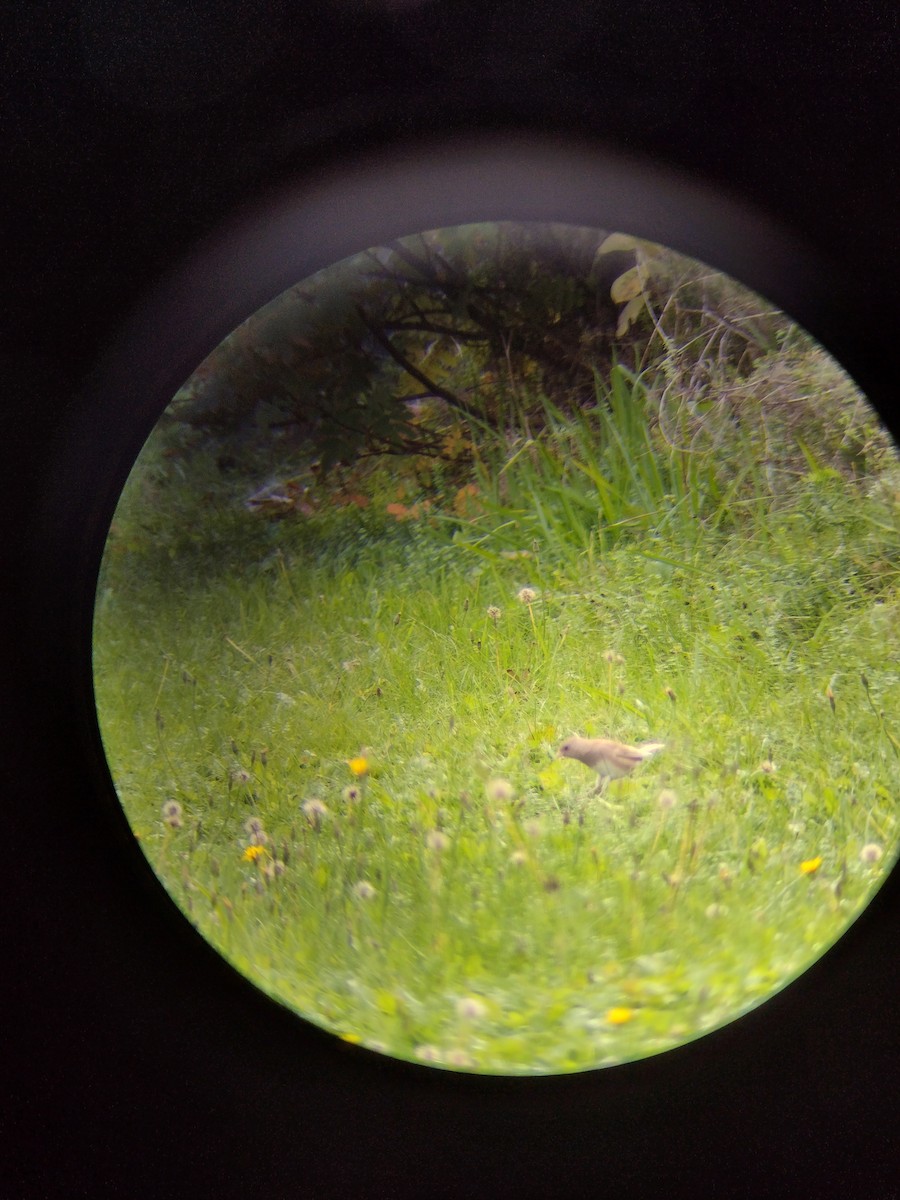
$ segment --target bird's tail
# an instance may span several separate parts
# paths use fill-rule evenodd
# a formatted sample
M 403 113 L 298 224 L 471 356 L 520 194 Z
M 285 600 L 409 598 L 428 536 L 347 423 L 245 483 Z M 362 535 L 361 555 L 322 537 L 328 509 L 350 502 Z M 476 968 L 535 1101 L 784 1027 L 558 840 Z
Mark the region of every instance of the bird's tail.
M 642 759 L 647 759 L 666 747 L 664 743 L 645 743 L 637 748 L 641 755 Z

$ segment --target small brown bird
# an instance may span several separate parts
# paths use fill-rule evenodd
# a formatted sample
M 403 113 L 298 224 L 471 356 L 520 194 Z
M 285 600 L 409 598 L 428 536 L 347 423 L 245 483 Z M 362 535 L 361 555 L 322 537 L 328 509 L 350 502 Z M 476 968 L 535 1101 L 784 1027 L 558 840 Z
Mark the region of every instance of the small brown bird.
M 558 756 L 576 759 L 597 772 L 600 778 L 594 794 L 601 794 L 608 779 L 619 779 L 632 772 L 638 764 L 664 748 L 664 743 L 646 743 L 636 747 L 601 738 L 590 739 L 572 735 L 559 749 Z

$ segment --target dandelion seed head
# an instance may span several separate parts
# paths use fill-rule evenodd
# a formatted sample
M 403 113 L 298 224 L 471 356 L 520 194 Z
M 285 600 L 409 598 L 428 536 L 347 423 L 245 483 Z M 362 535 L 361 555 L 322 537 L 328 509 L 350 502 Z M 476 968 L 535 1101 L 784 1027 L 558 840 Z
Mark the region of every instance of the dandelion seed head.
M 468 996 L 458 999 L 456 1005 L 456 1011 L 458 1016 L 465 1020 L 479 1020 L 484 1018 L 487 1014 L 487 1007 L 482 1000 L 473 996 Z
M 349 803 L 355 803 L 360 800 L 362 793 L 361 788 L 355 785 L 350 785 L 343 789 L 342 795 L 344 800 Z
M 524 830 L 529 837 L 537 838 L 541 835 L 542 829 L 541 821 L 537 818 L 533 818 L 525 822 L 524 826 Z
M 489 781 L 486 786 L 486 791 L 489 799 L 498 802 L 507 801 L 513 798 L 515 793 L 511 783 L 504 779 L 498 778 Z
M 181 828 L 183 824 L 182 818 L 183 814 L 182 808 L 178 801 L 174 800 L 168 800 L 163 804 L 162 809 L 163 820 L 170 828 L 177 829 Z
M 354 895 L 359 899 L 364 901 L 368 901 L 374 898 L 376 894 L 376 888 L 367 880 L 361 880 L 353 888 Z
M 519 849 L 514 851 L 510 857 L 511 864 L 517 867 L 523 866 L 527 861 L 528 856 L 524 850 Z
M 440 1049 L 434 1045 L 428 1044 L 417 1046 L 414 1052 L 419 1061 L 436 1063 L 444 1060 Z
M 439 853 L 447 849 L 450 843 L 450 838 L 446 834 L 439 830 L 430 830 L 426 836 L 426 845 L 428 849 Z
M 875 843 L 868 843 L 861 848 L 860 855 L 861 861 L 867 864 L 873 864 L 878 862 L 883 856 L 883 850 L 881 846 Z
M 522 587 L 517 594 L 517 598 L 520 603 L 527 605 L 531 604 L 537 599 L 537 594 L 535 590 L 529 587 Z
M 460 1048 L 454 1048 L 449 1051 L 446 1058 L 447 1065 L 459 1068 L 470 1068 L 474 1066 L 474 1061 L 466 1051 Z
M 327 814 L 328 810 L 324 803 L 319 798 L 311 798 L 302 804 L 302 811 L 310 822 L 317 826 Z
M 676 793 L 670 789 L 663 789 L 659 794 L 657 802 L 660 809 L 667 811 L 675 807 L 677 800 Z
M 777 771 L 777 766 L 770 758 L 760 763 L 759 768 L 760 771 L 766 774 L 771 774 Z
M 495 622 L 499 620 L 502 614 L 502 610 L 498 607 L 494 605 L 489 605 L 486 611 L 487 616 Z

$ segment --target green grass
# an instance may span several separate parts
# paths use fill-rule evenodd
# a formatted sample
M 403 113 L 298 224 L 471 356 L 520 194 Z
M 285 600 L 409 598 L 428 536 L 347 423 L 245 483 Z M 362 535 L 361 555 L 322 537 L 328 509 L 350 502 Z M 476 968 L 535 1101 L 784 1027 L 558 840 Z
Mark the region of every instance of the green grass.
M 243 510 L 196 457 L 190 482 L 162 469 L 150 446 L 127 488 L 104 562 L 95 621 L 95 679 L 101 730 L 124 810 L 151 863 L 187 916 L 232 963 L 274 997 L 327 1028 L 395 1055 L 492 1073 L 568 1072 L 645 1056 L 723 1024 L 788 982 L 840 934 L 890 869 L 898 846 L 900 646 L 896 480 L 855 482 L 814 466 L 779 506 L 764 501 L 738 505 L 721 464 L 665 447 L 648 421 L 626 413 L 624 392 L 610 409 L 567 419 L 550 407 L 543 435 L 483 452 L 474 516 L 444 504 L 416 520 L 398 521 L 385 513 L 398 465 L 371 474 L 372 503 L 274 523 Z M 599 801 L 589 795 L 596 777 L 555 752 L 570 732 L 666 742 L 666 750 Z M 864 845 L 883 852 L 876 862 L 862 860 Z M 357 778 L 348 763 L 360 756 L 368 766 Z M 756 467 L 740 467 L 741 490 Z

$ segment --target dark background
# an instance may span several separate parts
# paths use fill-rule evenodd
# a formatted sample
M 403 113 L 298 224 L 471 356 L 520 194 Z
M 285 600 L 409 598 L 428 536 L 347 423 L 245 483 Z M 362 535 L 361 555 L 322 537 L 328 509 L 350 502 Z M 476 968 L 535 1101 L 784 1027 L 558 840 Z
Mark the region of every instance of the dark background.
M 395 1063 L 337 1043 L 268 1002 L 226 968 L 163 897 L 112 806 L 102 763 L 93 754 L 82 655 L 73 652 L 66 577 L 45 522 L 55 503 L 81 511 L 94 480 L 79 477 L 77 460 L 61 471 L 54 436 L 73 411 L 90 416 L 90 374 L 125 312 L 206 232 L 261 191 L 356 154 L 455 131 L 577 133 L 726 188 L 806 237 L 830 262 L 835 309 L 817 332 L 884 409 L 895 390 L 898 304 L 898 14 L 884 3 L 723 5 L 706 0 L 633 0 L 630 4 L 340 0 L 299 7 L 274 0 L 183 4 L 55 1 L 21 6 L 6 26 L 3 111 L 4 309 L 2 322 L 4 595 L 12 608 L 3 628 L 5 846 L 0 1195 L 14 1197 L 179 1195 L 757 1195 L 898 1196 L 900 1065 L 896 939 L 900 894 L 896 872 L 855 926 L 819 964 L 760 1010 L 701 1042 L 641 1064 L 565 1079 L 519 1081 L 470 1078 Z

